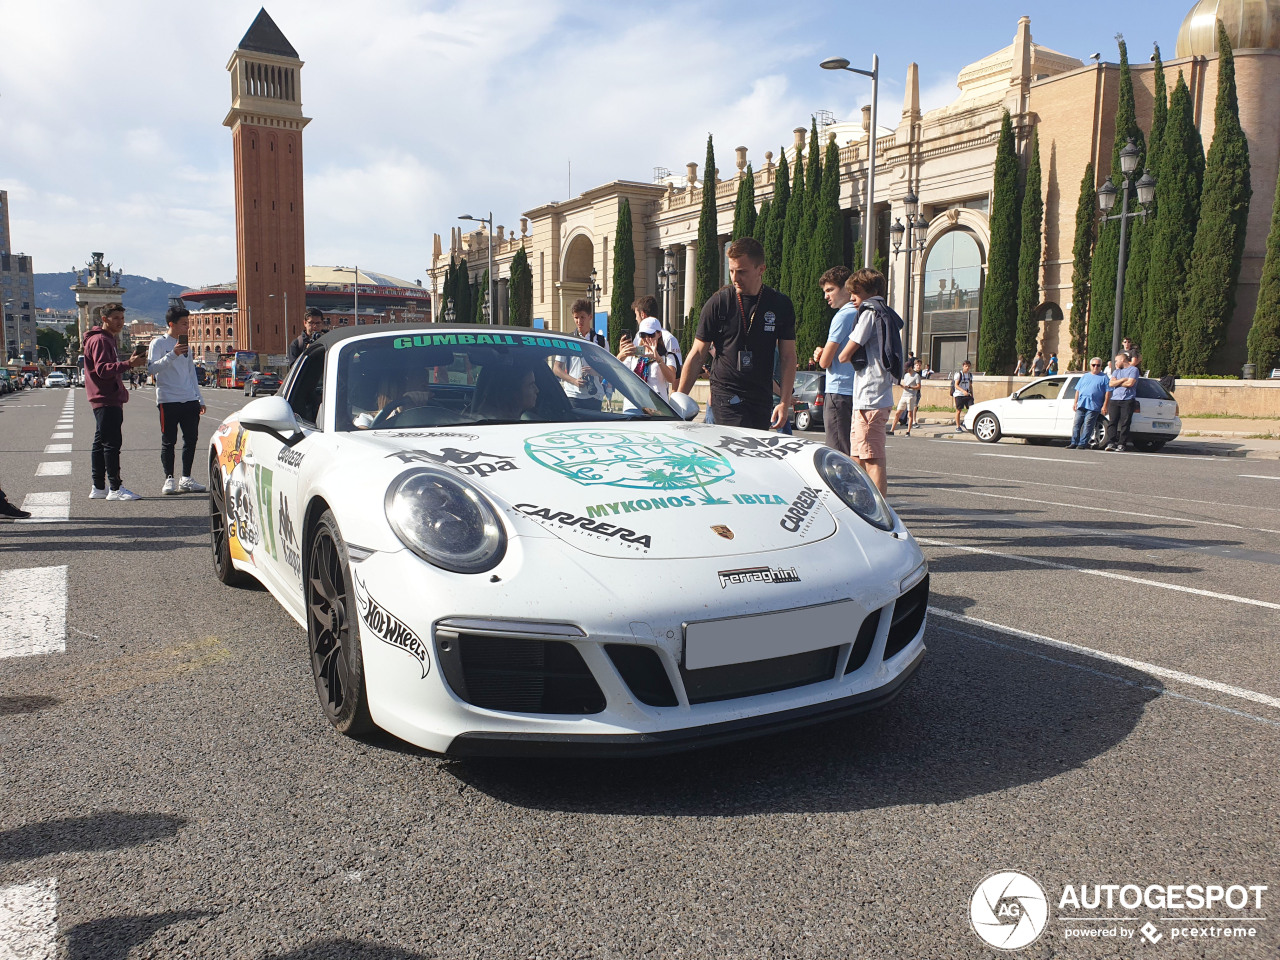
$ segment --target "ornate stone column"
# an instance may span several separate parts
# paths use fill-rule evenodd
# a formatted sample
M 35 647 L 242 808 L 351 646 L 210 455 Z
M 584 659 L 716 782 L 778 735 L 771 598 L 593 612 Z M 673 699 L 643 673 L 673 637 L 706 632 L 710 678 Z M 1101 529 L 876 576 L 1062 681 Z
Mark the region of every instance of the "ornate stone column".
M 696 242 L 688 242 L 685 247 L 685 283 L 683 317 L 687 318 L 692 311 L 700 310 L 702 305 L 695 303 L 697 283 L 697 251 Z

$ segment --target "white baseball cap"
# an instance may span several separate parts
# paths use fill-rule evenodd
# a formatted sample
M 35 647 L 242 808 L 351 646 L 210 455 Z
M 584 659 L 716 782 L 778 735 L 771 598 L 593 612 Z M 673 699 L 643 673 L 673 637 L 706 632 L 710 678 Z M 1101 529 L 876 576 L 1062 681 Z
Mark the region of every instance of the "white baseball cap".
M 658 320 L 652 317 L 647 317 L 641 321 L 639 328 L 639 334 L 646 335 L 656 334 L 661 330 L 661 326 Z

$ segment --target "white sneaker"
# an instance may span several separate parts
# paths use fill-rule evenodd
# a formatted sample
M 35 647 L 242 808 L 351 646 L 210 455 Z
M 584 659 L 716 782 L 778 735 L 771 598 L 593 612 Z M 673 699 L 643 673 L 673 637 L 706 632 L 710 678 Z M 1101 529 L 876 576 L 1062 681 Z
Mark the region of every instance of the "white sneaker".
M 190 477 L 182 477 L 178 484 L 178 489 L 184 493 L 202 493 L 207 492 L 207 488 Z
M 162 495 L 172 495 L 178 493 L 178 488 L 177 484 L 172 476 L 166 478 L 162 487 Z
M 88 499 L 95 500 L 106 499 L 108 496 L 108 491 L 104 488 L 91 487 L 91 492 Z
M 110 501 L 137 500 L 143 499 L 141 496 L 122 486 L 121 487 L 113 489 L 107 494 L 106 499 Z

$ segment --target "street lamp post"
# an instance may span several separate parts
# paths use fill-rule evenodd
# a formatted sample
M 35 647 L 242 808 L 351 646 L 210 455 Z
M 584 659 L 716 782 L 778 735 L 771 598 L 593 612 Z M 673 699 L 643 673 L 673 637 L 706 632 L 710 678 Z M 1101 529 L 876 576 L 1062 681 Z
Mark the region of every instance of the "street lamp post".
M 851 67 L 848 59 L 840 57 L 832 57 L 821 62 L 820 67 L 829 70 L 841 70 L 869 77 L 872 83 L 870 119 L 870 129 L 868 133 L 868 157 L 866 222 L 864 226 L 864 267 L 869 268 L 873 266 L 873 245 L 875 237 L 874 192 L 876 161 L 877 111 L 878 91 L 878 55 L 872 55 L 872 69 L 868 71 Z
M 1127 229 L 1129 220 L 1136 217 L 1146 219 L 1149 205 L 1154 197 L 1156 181 L 1147 170 L 1135 183 L 1133 178 L 1141 152 L 1133 138 L 1129 138 L 1127 143 L 1120 153 L 1123 188 L 1121 213 L 1109 215 L 1115 205 L 1118 191 L 1110 176 L 1096 193 L 1104 222 L 1114 220 L 1120 220 L 1120 235 L 1113 324 L 1112 358 L 1120 352 L 1123 293 L 1126 263 Z M 1140 210 L 1128 211 L 1131 187 L 1136 187 Z
M 593 326 L 594 324 L 594 315 L 595 315 L 598 297 L 602 289 L 597 282 L 597 269 L 593 266 L 589 275 L 590 278 L 587 287 L 587 292 L 592 304 L 592 308 Z
M 286 345 L 290 342 L 288 322 L 288 297 L 287 290 L 283 292 L 284 324 L 284 332 L 285 334 L 284 341 Z M 276 298 L 276 294 L 267 294 L 268 298 L 272 299 Z
M 443 312 L 443 319 L 446 324 L 453 324 L 456 320 L 456 316 L 455 303 L 453 298 L 447 298 L 445 308 Z
M 909 191 L 904 200 L 904 208 L 906 215 L 906 226 L 898 219 L 891 229 L 893 250 L 895 260 L 902 249 L 904 236 L 906 257 L 905 266 L 907 282 L 905 310 L 905 320 L 908 326 L 907 335 L 907 344 L 914 344 L 913 299 L 914 288 L 913 259 L 914 254 L 923 254 L 925 247 L 928 222 L 922 215 L 918 215 L 920 201 L 914 193 Z
M 663 252 L 663 268 L 658 271 L 659 288 L 663 296 L 663 316 L 667 329 L 674 331 L 671 303 L 678 281 L 678 275 L 674 253 L 669 249 Z
M 487 218 L 480 218 L 469 215 L 461 215 L 457 219 L 485 223 L 488 228 L 487 248 L 488 260 L 488 281 L 486 295 L 490 304 L 494 303 L 494 284 L 495 280 L 493 266 L 493 246 L 494 240 L 493 217 L 491 210 Z

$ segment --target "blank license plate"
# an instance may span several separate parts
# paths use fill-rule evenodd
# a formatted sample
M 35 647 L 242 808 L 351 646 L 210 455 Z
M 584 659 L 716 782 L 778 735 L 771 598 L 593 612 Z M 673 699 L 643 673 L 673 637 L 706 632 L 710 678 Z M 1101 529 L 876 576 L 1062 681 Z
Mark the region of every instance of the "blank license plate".
M 1152 429 L 1172 429 L 1173 423 L 1166 421 L 1152 421 Z
M 685 627 L 685 668 L 692 670 L 767 659 L 815 650 L 851 641 L 866 612 L 851 600 L 834 603 L 743 617 L 687 623 Z

